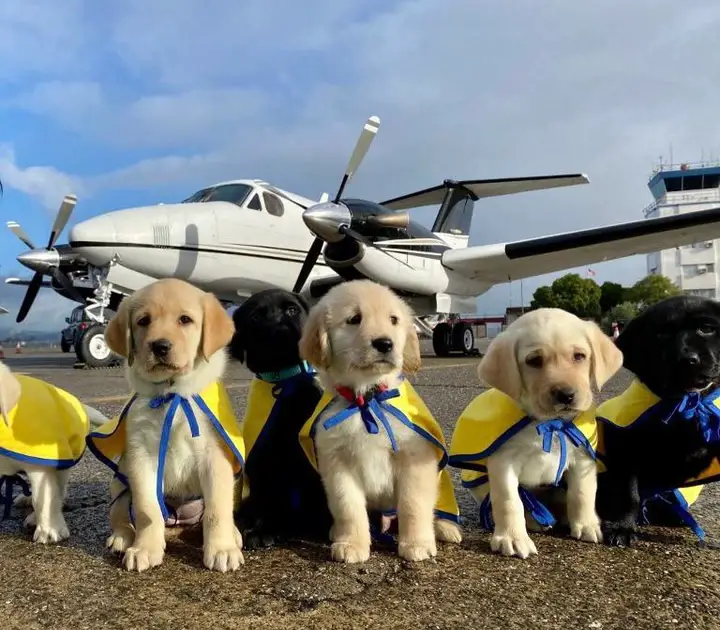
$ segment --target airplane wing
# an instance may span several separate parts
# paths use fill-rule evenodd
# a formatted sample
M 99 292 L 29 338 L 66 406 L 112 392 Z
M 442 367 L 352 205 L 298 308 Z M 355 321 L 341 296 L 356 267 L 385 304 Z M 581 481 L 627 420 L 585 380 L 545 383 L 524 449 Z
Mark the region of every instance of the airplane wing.
M 471 279 L 496 283 L 501 283 L 644 253 L 649 253 L 681 246 L 720 238 L 720 207 L 711 209 L 573 232 L 564 233 L 509 243 L 479 246 L 445 251 L 441 260 L 445 267 Z
M 0 315 L 7 314 L 9 313 L 8 309 L 4 308 L 5 307 L 0 306 Z
M 25 280 L 18 278 L 14 277 L 6 278 L 5 283 L 7 284 L 24 286 L 28 286 L 31 282 L 30 280 Z M 51 282 L 47 281 L 43 281 L 40 286 L 43 288 L 52 288 Z
M 462 186 L 479 198 L 505 195 L 537 190 L 585 184 L 590 183 L 586 174 L 563 174 L 558 175 L 527 177 L 477 180 L 466 180 L 455 182 L 448 180 L 440 185 L 411 193 L 385 201 L 379 204 L 393 210 L 402 210 L 424 206 L 440 204 L 444 198 L 445 192 L 449 186 Z

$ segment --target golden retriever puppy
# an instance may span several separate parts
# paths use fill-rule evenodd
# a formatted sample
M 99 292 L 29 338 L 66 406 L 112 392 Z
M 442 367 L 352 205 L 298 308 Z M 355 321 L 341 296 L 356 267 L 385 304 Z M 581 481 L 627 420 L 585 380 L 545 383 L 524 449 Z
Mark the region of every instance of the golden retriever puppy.
M 115 552 L 124 552 L 123 563 L 128 570 L 142 571 L 162 563 L 165 547 L 165 520 L 168 515 L 167 502 L 180 502 L 199 495 L 204 499 L 203 528 L 204 563 L 207 568 L 223 572 L 236 569 L 243 563 L 242 540 L 233 520 L 234 478 L 242 469 L 244 453 L 242 436 L 227 393 L 220 382 L 226 366 L 226 347 L 235 332 L 232 320 L 215 296 L 178 279 L 163 279 L 148 285 L 124 300 L 106 332 L 107 343 L 113 351 L 127 358 L 126 374 L 134 394 L 119 417 L 89 435 L 88 444 L 97 457 L 116 473 L 111 485 L 112 500 L 110 514 L 112 533 L 106 544 Z
M 82 403 L 70 393 L 34 377 L 13 373 L 5 364 L 0 363 L 0 471 L 0 486 L 4 485 L 5 517 L 9 516 L 12 505 L 12 486 L 17 483 L 25 493 L 16 498 L 14 505 L 31 505 L 32 510 L 25 519 L 24 526 L 34 528 L 33 540 L 43 544 L 59 542 L 68 538 L 70 534 L 62 510 L 66 494 L 69 471 L 82 458 L 85 448 L 85 439 L 91 424 L 100 425 L 108 420 L 100 412 Z M 18 475 L 22 472 L 28 477 L 29 485 Z
M 563 479 L 567 484 L 566 506 L 571 535 L 575 538 L 596 543 L 603 539 L 595 505 L 597 478 L 596 460 L 597 430 L 595 415 L 596 394 L 622 366 L 622 353 L 595 323 L 582 320 L 562 309 L 542 308 L 523 315 L 492 341 L 478 368 L 479 378 L 492 388 L 476 397 L 463 412 L 455 428 L 450 448 L 450 465 L 463 469 L 462 482 L 472 493 L 480 507 L 481 524 L 492 532 L 491 549 L 504 555 L 525 558 L 538 552 L 527 532 L 527 526 L 546 528 L 555 525 L 555 518 L 532 492 L 544 487 L 557 487 Z
M 446 466 L 447 454 L 442 431 L 421 399 L 402 375 L 417 371 L 421 365 L 419 343 L 409 306 L 389 289 L 370 281 L 361 280 L 341 284 L 329 291 L 311 310 L 299 344 L 301 356 L 316 368 L 326 392 L 315 413 L 301 430 L 301 443 L 310 460 L 320 473 L 333 519 L 331 555 L 334 560 L 348 563 L 363 562 L 369 558 L 371 543 L 369 511 L 397 511 L 399 555 L 406 560 L 419 561 L 436 556 L 436 539 L 460 543 L 459 512 Z

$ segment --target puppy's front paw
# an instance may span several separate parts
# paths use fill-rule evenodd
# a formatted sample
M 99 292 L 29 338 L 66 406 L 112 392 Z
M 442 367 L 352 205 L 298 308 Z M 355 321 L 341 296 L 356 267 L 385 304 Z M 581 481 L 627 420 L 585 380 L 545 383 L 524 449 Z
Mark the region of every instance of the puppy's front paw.
M 462 534 L 460 526 L 452 522 L 445 519 L 436 519 L 434 525 L 436 539 L 443 542 L 453 543 L 458 544 L 462 542 Z
M 500 553 L 505 556 L 516 556 L 520 558 L 525 559 L 532 555 L 536 555 L 537 551 L 534 543 L 525 531 L 511 531 L 501 532 L 495 531 L 492 536 L 490 542 L 492 551 Z
M 136 571 L 141 572 L 153 567 L 159 566 L 162 562 L 164 557 L 164 551 L 161 547 L 155 548 L 150 548 L 142 546 L 130 546 L 125 552 L 123 559 L 123 565 L 129 571 Z
M 120 531 L 114 532 L 106 539 L 106 547 L 114 553 L 124 553 L 131 545 L 134 539 L 134 533 L 130 530 L 126 531 L 122 530 Z
M 70 537 L 70 533 L 64 518 L 61 514 L 61 516 L 51 519 L 49 523 L 38 524 L 35 528 L 33 535 L 33 541 L 42 544 L 47 544 L 60 542 Z
M 635 526 L 622 522 L 605 522 L 602 526 L 604 540 L 607 545 L 621 547 L 630 547 L 637 538 L 637 531 Z
M 413 562 L 417 562 L 429 559 L 435 557 L 437 554 L 436 541 L 433 539 L 426 541 L 400 541 L 398 545 L 398 555 L 405 560 Z
M 573 538 L 586 542 L 597 543 L 601 543 L 603 540 L 603 535 L 601 525 L 599 519 L 597 517 L 583 521 L 577 521 L 570 524 L 570 531 Z
M 344 542 L 336 542 L 331 545 L 331 557 L 333 561 L 348 563 L 362 563 L 367 561 L 370 556 L 370 545 L 362 545 L 355 543 L 346 541 Z
M 228 571 L 236 571 L 240 566 L 244 564 L 244 557 L 241 549 L 236 540 L 226 542 L 218 541 L 219 542 L 211 541 L 205 546 L 203 562 L 208 569 L 224 573 Z

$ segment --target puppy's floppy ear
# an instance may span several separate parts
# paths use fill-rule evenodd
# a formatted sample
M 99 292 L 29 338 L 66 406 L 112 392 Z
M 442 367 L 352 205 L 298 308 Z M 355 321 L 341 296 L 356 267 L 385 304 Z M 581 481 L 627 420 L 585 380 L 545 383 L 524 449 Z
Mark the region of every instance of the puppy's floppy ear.
M 310 309 L 310 305 L 307 299 L 297 293 L 293 293 L 293 294 L 299 305 L 305 312 L 305 313 L 309 313 Z
M 623 361 L 623 354 L 613 340 L 605 334 L 595 322 L 587 321 L 585 324 L 587 328 L 587 335 L 592 351 L 591 363 L 592 373 L 597 389 L 600 390 L 609 379 L 622 367 Z
M 229 344 L 233 338 L 235 332 L 235 328 L 233 320 L 213 293 L 208 292 L 202 297 L 203 314 L 201 348 L 201 352 L 205 361 L 209 361 L 212 355 Z
M 301 338 L 298 345 L 300 357 L 315 367 L 327 369 L 330 365 L 332 357 L 328 332 L 328 309 L 324 304 L 318 303 L 310 310 L 308 318 L 303 327 Z
M 652 369 L 652 357 L 658 356 L 658 340 L 654 333 L 656 327 L 652 321 L 652 316 L 646 310 L 640 313 L 627 324 L 614 342 L 623 355 L 623 363 L 625 368 L 632 372 L 641 380 L 646 376 L 648 371 Z
M 240 307 L 235 310 L 232 317 L 235 331 L 229 346 L 231 356 L 240 363 L 243 363 L 245 359 L 245 342 L 243 333 L 244 319 L 243 314 L 240 310 Z
M 107 345 L 114 353 L 127 358 L 129 367 L 133 365 L 134 357 L 134 341 L 132 333 L 132 325 L 129 299 L 125 298 L 121 303 L 115 315 L 110 321 L 106 328 L 104 335 Z
M 514 335 L 508 331 L 503 331 L 490 344 L 478 367 L 478 375 L 481 381 L 485 382 L 488 386 L 499 390 L 515 400 L 519 399 L 522 394 L 522 379 L 516 356 L 516 340 Z
M 7 426 L 9 424 L 8 415 L 13 408 L 18 404 L 21 394 L 21 386 L 18 380 L 12 373 L 8 367 L 0 362 L 0 412 Z
M 417 332 L 414 325 L 414 315 L 411 309 L 406 304 L 406 314 L 405 319 L 407 328 L 405 344 L 403 354 L 403 372 L 413 374 L 418 372 L 422 364 L 419 339 Z

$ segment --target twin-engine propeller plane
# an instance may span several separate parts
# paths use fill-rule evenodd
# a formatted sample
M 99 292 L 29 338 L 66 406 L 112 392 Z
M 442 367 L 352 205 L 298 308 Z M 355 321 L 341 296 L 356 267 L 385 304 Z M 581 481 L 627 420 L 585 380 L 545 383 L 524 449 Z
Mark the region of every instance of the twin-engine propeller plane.
M 366 123 L 332 202 L 325 195 L 317 202 L 258 180 L 227 181 L 203 188 L 181 202 L 114 211 L 76 224 L 70 231 L 68 245 L 55 245 L 70 216 L 77 199 L 69 194 L 63 201 L 46 247 L 37 249 L 16 222 L 7 225 L 30 249 L 17 259 L 36 274 L 30 282 L 15 279 L 10 282 L 30 285 L 16 320 L 23 321 L 47 275 L 50 287 L 68 298 L 88 305 L 85 312 L 97 322 L 85 331 L 97 343 L 79 343 L 79 359 L 91 366 L 106 365 L 112 358 L 103 341 L 105 309 L 116 310 L 121 299 L 156 278 L 179 277 L 215 294 L 226 303 L 238 303 L 253 293 L 272 286 L 300 292 L 313 301 L 339 282 L 366 277 L 390 287 L 409 301 L 420 318 L 441 313 L 450 317 L 432 329 L 435 354 L 472 350 L 472 330 L 453 315 L 476 311 L 476 299 L 495 284 L 720 237 L 720 208 L 504 243 L 467 247 L 475 201 L 489 197 L 589 183 L 584 174 L 459 181 L 446 180 L 440 185 L 377 203 L 343 196 L 345 188 L 359 166 L 379 128 L 379 119 L 371 116 Z M 440 204 L 430 230 L 409 218 L 408 209 Z

